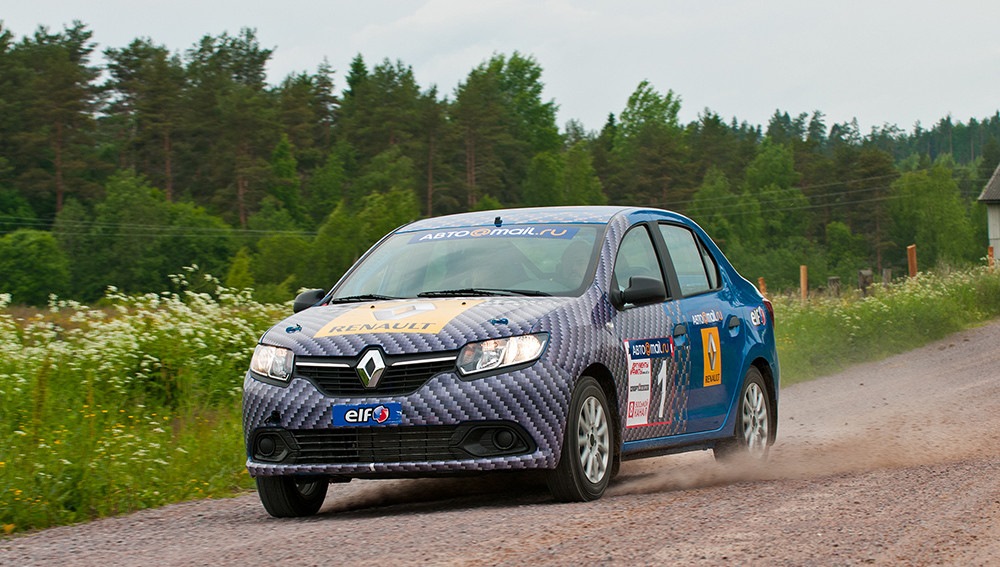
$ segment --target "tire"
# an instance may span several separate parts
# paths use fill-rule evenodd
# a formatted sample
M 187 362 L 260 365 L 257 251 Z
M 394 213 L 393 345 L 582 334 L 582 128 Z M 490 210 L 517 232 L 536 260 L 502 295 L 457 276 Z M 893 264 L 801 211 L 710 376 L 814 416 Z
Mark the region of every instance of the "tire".
M 547 486 L 555 499 L 562 502 L 574 502 L 595 500 L 603 495 L 613 474 L 614 465 L 613 426 L 606 395 L 596 380 L 588 376 L 583 376 L 577 385 L 571 400 L 568 419 L 558 466 L 547 474 Z
M 262 476 L 255 479 L 259 497 L 266 511 L 272 516 L 277 518 L 310 516 L 318 512 L 324 502 L 328 487 L 327 479 L 318 477 Z
M 755 461 L 765 461 L 774 437 L 773 432 L 774 422 L 771 403 L 765 382 L 758 368 L 751 366 L 745 377 L 738 402 L 735 428 L 733 437 L 718 442 L 713 450 L 716 459 L 722 461 L 730 461 L 737 458 L 745 458 Z

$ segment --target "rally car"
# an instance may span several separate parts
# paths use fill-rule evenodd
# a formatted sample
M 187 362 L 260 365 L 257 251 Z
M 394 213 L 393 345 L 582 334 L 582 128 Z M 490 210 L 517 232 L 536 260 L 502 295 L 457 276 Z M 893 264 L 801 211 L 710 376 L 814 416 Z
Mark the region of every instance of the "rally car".
M 262 335 L 244 379 L 243 417 L 248 468 L 266 512 L 277 517 L 312 515 L 322 507 L 329 484 L 357 478 L 393 478 L 533 469 L 544 470 L 551 493 L 559 502 L 599 499 L 623 460 L 689 450 L 712 449 L 718 458 L 742 455 L 763 460 L 775 438 L 779 381 L 772 304 L 735 270 L 704 231 L 683 215 L 657 209 L 620 207 L 564 207 L 473 212 L 416 221 L 391 232 L 368 251 L 329 291 L 309 290 L 296 297 L 293 314 Z

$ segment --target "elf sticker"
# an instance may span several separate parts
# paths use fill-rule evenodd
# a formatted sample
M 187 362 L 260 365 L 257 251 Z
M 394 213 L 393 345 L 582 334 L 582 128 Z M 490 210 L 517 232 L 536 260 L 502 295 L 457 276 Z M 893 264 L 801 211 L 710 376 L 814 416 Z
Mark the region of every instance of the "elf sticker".
M 717 327 L 701 328 L 704 359 L 704 365 L 703 386 L 707 387 L 721 384 L 721 350 L 719 338 L 719 331 Z

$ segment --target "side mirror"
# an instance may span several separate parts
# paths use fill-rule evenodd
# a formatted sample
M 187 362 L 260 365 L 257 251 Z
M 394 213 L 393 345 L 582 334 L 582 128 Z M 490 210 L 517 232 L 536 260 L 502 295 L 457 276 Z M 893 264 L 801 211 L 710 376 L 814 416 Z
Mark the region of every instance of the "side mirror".
M 326 291 L 322 289 L 313 289 L 304 291 L 296 296 L 293 305 L 293 313 L 297 313 L 311 307 L 317 303 L 326 295 Z
M 629 278 L 629 284 L 627 288 L 621 292 L 619 299 L 622 306 L 626 304 L 641 305 L 662 302 L 666 300 L 667 296 L 664 284 L 660 279 L 644 276 L 633 276 Z

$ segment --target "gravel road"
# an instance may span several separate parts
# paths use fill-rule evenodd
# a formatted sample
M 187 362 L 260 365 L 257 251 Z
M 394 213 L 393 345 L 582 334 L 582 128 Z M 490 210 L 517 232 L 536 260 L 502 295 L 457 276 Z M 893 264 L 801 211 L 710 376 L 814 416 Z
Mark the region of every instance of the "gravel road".
M 604 499 L 592 503 L 554 504 L 537 477 L 523 475 L 451 480 L 361 481 L 332 486 L 321 514 L 304 520 L 273 520 L 267 516 L 254 494 L 223 500 L 191 502 L 99 521 L 0 539 L 0 565 L 298 565 L 525 565 L 529 564 L 590 565 L 724 564 L 757 565 L 1000 565 L 1000 324 L 999 320 L 912 352 L 782 390 L 779 440 L 766 467 L 722 467 L 708 451 L 626 463 Z

